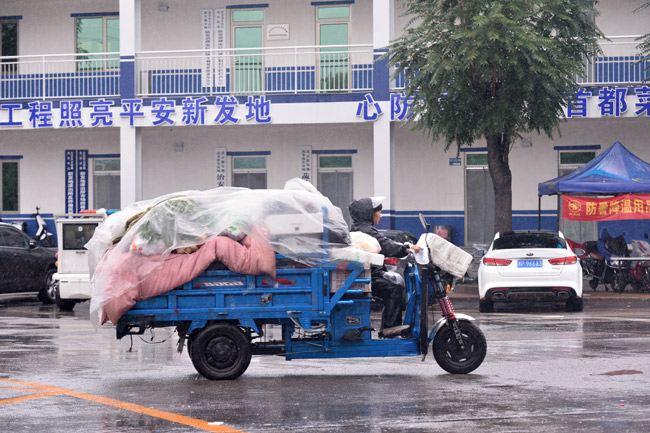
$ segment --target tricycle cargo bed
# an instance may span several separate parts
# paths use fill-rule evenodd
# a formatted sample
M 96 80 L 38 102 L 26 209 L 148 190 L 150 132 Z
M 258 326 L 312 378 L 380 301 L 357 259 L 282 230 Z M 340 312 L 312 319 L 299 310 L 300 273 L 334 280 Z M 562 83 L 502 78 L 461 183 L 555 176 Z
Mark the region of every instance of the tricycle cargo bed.
M 265 275 L 245 275 L 226 270 L 209 270 L 185 284 L 162 295 L 137 302 L 117 323 L 117 333 L 118 339 L 127 334 L 142 333 L 146 327 L 173 326 L 182 321 L 206 322 L 212 320 L 234 320 L 257 331 L 254 321 L 272 321 L 280 319 L 290 319 L 299 322 L 302 327 L 309 330 L 315 326 L 328 327 L 327 318 L 337 302 L 343 302 L 342 297 L 370 297 L 370 278 L 363 265 L 358 262 L 344 265 L 335 264 L 314 268 L 302 267 L 277 269 L 276 278 Z

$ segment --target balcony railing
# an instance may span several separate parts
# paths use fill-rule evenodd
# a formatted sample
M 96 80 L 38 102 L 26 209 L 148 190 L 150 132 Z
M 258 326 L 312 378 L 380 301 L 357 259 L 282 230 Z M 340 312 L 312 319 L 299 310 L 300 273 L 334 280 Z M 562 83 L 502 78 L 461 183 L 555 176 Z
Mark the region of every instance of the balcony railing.
M 618 36 L 609 38 L 598 43 L 602 50 L 602 55 L 585 60 L 584 72 L 575 79 L 578 84 L 585 87 L 598 86 L 619 86 L 639 84 L 646 79 L 650 78 L 650 73 L 647 69 L 650 65 L 650 58 L 641 56 L 638 49 L 638 41 L 634 40 L 639 36 Z M 391 83 L 391 90 L 400 90 L 405 88 L 405 79 L 403 73 L 393 79 Z
M 650 58 L 641 56 L 638 49 L 638 36 L 622 36 L 610 37 L 606 40 L 598 42 L 603 52 L 601 56 L 590 58 L 585 63 L 583 74 L 577 78 L 577 83 L 585 87 L 592 86 L 630 85 L 637 84 L 650 77 L 650 71 L 646 69 L 650 66 Z
M 280 47 L 276 48 L 139 52 L 136 56 L 136 96 L 218 95 L 299 94 L 364 92 L 373 90 L 373 50 L 371 45 L 334 45 L 327 46 Z
M 247 49 L 139 52 L 136 56 L 136 96 L 233 95 L 364 92 L 373 90 L 373 50 L 371 45 L 344 45 L 338 46 L 319 46 Z M 0 100 L 32 100 L 36 99 L 120 97 L 119 53 L 99 53 L 95 54 L 76 54 L 0 57 Z
M 75 54 L 28 56 L 0 57 L 0 100 L 24 100 L 66 98 L 111 97 L 119 96 L 119 53 L 100 53 L 96 54 Z
M 257 49 L 242 49 L 138 52 L 135 59 L 135 92 L 138 97 L 205 95 L 311 94 L 365 92 L 373 90 L 373 50 L 371 45 L 339 45 L 331 46 L 280 47 Z M 120 97 L 119 53 L 97 53 L 0 57 L 0 101 L 17 100 Z M 576 81 L 583 86 L 635 85 L 650 77 L 650 59 L 638 53 L 636 36 L 619 36 L 600 42 L 604 54 L 585 62 L 584 72 Z M 402 76 L 392 81 L 391 90 L 404 89 L 404 80 Z

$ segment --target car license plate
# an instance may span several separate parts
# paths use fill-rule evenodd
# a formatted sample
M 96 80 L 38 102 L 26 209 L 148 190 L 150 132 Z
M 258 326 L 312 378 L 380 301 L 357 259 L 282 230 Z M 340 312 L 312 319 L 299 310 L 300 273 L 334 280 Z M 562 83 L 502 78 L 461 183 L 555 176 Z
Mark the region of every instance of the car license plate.
M 542 260 L 518 260 L 518 268 L 539 268 L 543 267 Z

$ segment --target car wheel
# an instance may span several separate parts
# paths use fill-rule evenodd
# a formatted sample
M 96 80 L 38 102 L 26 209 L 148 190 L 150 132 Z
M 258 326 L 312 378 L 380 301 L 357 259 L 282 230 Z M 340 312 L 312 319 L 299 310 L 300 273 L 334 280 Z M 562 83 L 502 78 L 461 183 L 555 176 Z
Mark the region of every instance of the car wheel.
M 61 299 L 60 296 L 60 284 L 57 284 L 56 291 L 56 295 L 55 302 L 58 308 L 63 311 L 71 311 L 73 310 L 75 305 L 76 305 L 76 301 L 67 299 Z
M 481 299 L 479 303 L 479 312 L 482 313 L 493 313 L 494 311 L 494 302 L 488 299 Z
M 212 380 L 225 380 L 238 378 L 248 368 L 251 358 L 251 348 L 249 340 L 241 329 L 235 326 L 227 324 L 216 324 L 201 330 L 192 344 L 191 359 L 196 370 L 205 377 Z
M 47 271 L 44 287 L 39 291 L 38 298 L 42 303 L 47 305 L 55 303 L 58 289 L 59 281 L 52 279 L 55 272 L 54 268 Z
M 566 303 L 566 311 L 569 312 L 579 312 L 583 311 L 583 299 L 581 298 L 570 298 Z

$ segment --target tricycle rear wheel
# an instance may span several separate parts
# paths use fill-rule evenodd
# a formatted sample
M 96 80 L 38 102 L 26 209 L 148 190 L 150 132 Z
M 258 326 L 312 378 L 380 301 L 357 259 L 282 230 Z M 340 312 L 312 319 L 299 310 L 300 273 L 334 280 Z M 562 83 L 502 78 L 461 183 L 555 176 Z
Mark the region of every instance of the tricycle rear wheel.
M 461 320 L 458 322 L 464 342 L 464 348 L 459 347 L 459 346 L 450 323 L 445 324 L 436 334 L 433 341 L 432 348 L 435 360 L 445 371 L 454 374 L 465 374 L 473 371 L 480 366 L 486 356 L 487 346 L 485 336 L 479 328 L 467 320 Z
M 194 366 L 199 373 L 210 380 L 226 380 L 235 379 L 243 374 L 249 366 L 251 358 L 251 350 L 250 343 L 247 337 L 239 327 L 228 324 L 215 324 L 201 330 L 193 341 L 190 356 Z
M 625 274 L 623 269 L 618 269 L 614 274 L 614 283 L 613 290 L 619 292 L 617 293 L 622 293 L 624 290 L 627 284 L 627 277 Z

